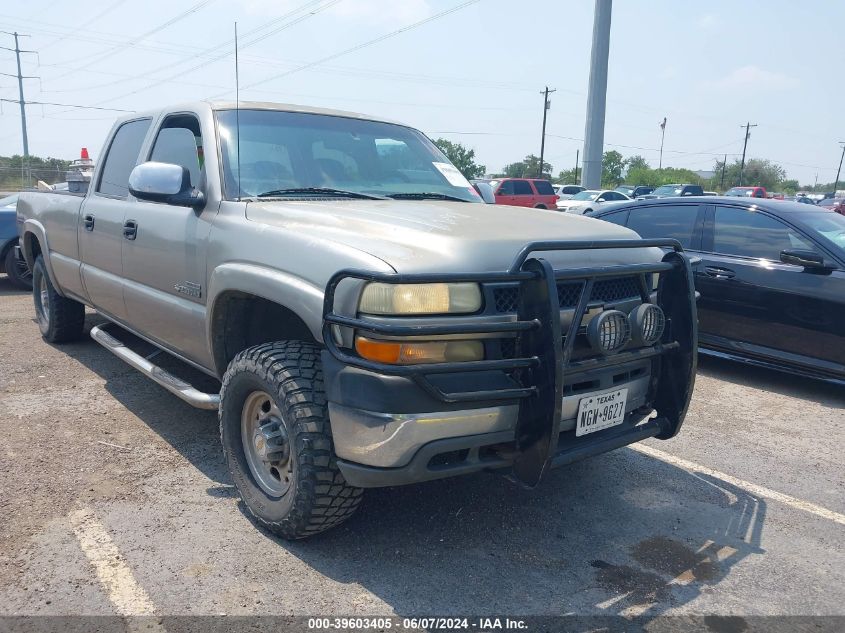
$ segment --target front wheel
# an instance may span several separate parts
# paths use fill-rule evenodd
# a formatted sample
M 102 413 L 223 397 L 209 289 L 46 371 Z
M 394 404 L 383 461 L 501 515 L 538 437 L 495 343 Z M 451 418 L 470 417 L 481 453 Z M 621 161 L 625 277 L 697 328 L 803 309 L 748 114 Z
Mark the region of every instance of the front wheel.
M 50 281 L 42 255 L 38 255 L 33 270 L 32 280 L 33 288 L 33 297 L 38 325 L 43 338 L 50 343 L 63 343 L 79 339 L 84 332 L 85 310 L 84 305 L 76 301 L 59 295 Z
M 32 273 L 24 260 L 16 256 L 14 245 L 7 250 L 4 260 L 4 267 L 7 275 L 11 283 L 18 288 L 25 290 L 31 290 L 32 286 Z
M 328 415 L 319 348 L 311 344 L 293 341 L 262 344 L 242 351 L 231 362 L 223 378 L 219 416 L 221 437 L 226 461 L 245 506 L 261 525 L 287 539 L 305 538 L 336 526 L 351 516 L 359 505 L 363 490 L 348 485 L 337 467 Z

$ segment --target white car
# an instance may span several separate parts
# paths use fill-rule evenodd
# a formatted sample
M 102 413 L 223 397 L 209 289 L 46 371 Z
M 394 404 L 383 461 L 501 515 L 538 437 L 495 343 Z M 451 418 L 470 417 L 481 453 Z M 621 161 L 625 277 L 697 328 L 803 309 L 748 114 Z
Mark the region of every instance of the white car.
M 579 185 L 554 185 L 555 194 L 559 196 L 559 201 L 571 199 L 575 195 L 585 190 L 585 188 Z
M 567 200 L 562 200 L 557 203 L 557 209 L 568 213 L 583 214 L 594 210 L 604 202 L 614 202 L 631 200 L 631 198 L 619 192 L 611 190 L 585 190 L 575 195 L 571 198 Z

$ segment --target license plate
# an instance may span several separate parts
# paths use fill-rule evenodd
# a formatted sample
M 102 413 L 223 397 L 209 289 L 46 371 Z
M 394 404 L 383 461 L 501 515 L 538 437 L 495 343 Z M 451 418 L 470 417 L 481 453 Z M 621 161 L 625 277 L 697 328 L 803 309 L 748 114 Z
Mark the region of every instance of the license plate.
M 590 395 L 580 400 L 576 422 L 576 437 L 599 431 L 622 423 L 625 417 L 625 411 L 628 388 Z

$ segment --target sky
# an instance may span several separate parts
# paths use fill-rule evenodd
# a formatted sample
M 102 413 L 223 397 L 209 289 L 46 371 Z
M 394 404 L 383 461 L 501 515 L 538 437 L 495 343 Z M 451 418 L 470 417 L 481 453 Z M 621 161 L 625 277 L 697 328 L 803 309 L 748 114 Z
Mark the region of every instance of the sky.
M 490 173 L 531 153 L 539 155 L 544 87 L 552 88 L 545 156 L 556 172 L 573 167 L 583 141 L 594 5 L 592 0 L 114 0 L 92 3 L 64 0 L 5 0 L 0 6 L 0 30 L 22 32 L 21 47 L 38 53 L 22 55 L 24 82 L 26 101 L 66 105 L 28 105 L 27 110 L 30 154 L 73 159 L 85 145 L 96 160 L 118 110 L 139 111 L 193 99 L 234 98 L 233 23 L 238 22 L 241 99 L 294 103 L 362 112 L 410 124 L 434 138 L 443 137 L 471 147 Z M 663 165 L 711 170 L 716 159 L 741 155 L 746 121 L 753 123 L 747 157 L 772 159 L 803 184 L 833 182 L 845 135 L 845 54 L 842 47 L 845 2 L 777 0 L 614 0 L 612 17 L 605 148 L 642 156 L 656 168 L 660 141 L 659 122 L 667 118 Z M 3 100 L 0 118 L 0 155 L 22 154 L 19 105 Z M 14 52 L 0 51 L 0 99 L 18 100 Z M 14 48 L 13 36 L 0 33 L 0 46 Z

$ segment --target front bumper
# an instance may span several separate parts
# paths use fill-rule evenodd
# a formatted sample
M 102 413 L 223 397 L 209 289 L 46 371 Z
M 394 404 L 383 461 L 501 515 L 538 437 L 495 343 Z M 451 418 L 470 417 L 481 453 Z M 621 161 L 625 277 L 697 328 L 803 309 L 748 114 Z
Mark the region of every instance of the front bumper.
M 510 468 L 515 478 L 532 487 L 549 468 L 652 436 L 668 439 L 678 432 L 687 408 L 694 380 L 697 337 L 694 291 L 689 263 L 678 243 L 671 240 L 626 240 L 601 242 L 545 242 L 525 245 L 508 272 L 459 275 L 404 275 L 342 270 L 328 284 L 324 308 L 324 362 L 331 420 L 339 466 L 349 482 L 361 486 L 392 485 L 472 472 L 486 468 Z M 428 324 L 403 325 L 335 314 L 334 293 L 341 281 L 348 278 L 393 283 L 422 283 L 438 281 L 519 282 L 517 321 L 467 324 L 439 316 Z M 651 301 L 649 275 L 660 274 L 656 300 L 666 314 L 668 324 L 662 340 L 653 346 L 622 351 L 610 357 L 573 358 L 573 349 L 585 314 L 597 306 L 590 299 L 595 281 L 622 274 L 639 277 L 642 302 Z M 489 335 L 516 338 L 516 357 L 469 362 L 403 366 L 387 365 L 360 358 L 341 346 L 344 328 L 381 335 L 404 337 Z M 527 257 L 538 251 L 641 247 L 672 247 L 661 262 L 554 271 L 546 260 Z M 629 387 L 627 414 L 624 424 L 577 438 L 574 433 L 575 415 L 582 396 L 612 388 Z M 579 301 L 563 334 L 557 285 L 561 280 L 582 282 Z M 656 409 L 656 417 L 644 421 Z

